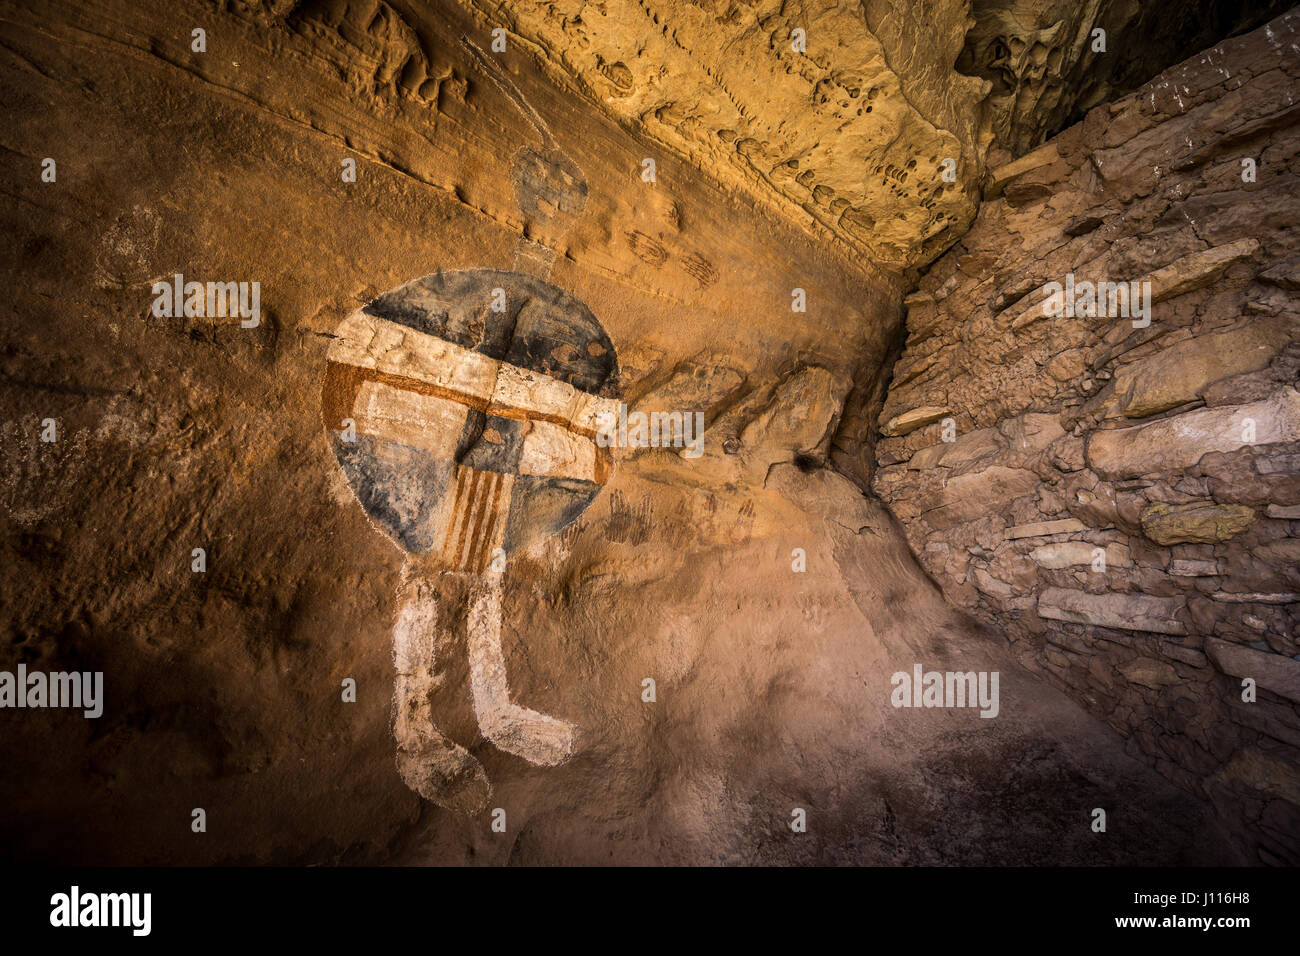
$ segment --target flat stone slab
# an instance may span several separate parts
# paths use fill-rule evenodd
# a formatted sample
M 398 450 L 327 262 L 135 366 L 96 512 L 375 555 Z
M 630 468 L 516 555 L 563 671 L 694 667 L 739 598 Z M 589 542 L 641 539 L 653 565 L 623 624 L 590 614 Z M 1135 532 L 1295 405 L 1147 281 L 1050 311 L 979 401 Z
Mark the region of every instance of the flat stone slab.
M 1213 282 L 1233 264 L 1253 257 L 1260 250 L 1260 243 L 1252 238 L 1243 238 L 1214 248 L 1185 255 L 1166 266 L 1144 276 L 1143 280 L 1151 282 L 1153 302 L 1157 303 L 1206 286 Z
M 1050 142 L 1009 163 L 990 170 L 990 184 L 986 198 L 990 200 L 1001 194 L 1007 184 L 1030 170 L 1058 161 L 1060 157 L 1056 143 Z
M 1266 400 L 1237 406 L 1226 406 L 1192 411 L 1146 425 L 1095 431 L 1087 443 L 1087 460 L 1095 472 L 1109 480 L 1182 471 L 1195 464 L 1208 452 L 1230 452 L 1247 445 L 1246 419 L 1254 423 L 1254 444 L 1262 445 L 1300 440 L 1300 392 L 1284 387 Z
M 1180 635 L 1186 634 L 1186 627 L 1175 618 L 1175 614 L 1185 608 L 1183 598 L 1161 598 L 1138 594 L 1089 594 L 1082 591 L 1059 588 L 1048 588 L 1039 596 L 1038 613 L 1041 618 L 1125 630 Z
M 1267 508 L 1266 513 L 1268 517 L 1277 519 L 1290 520 L 1300 520 L 1300 505 L 1292 506 L 1283 506 L 1274 504 L 1270 504 Z
M 907 464 L 908 470 L 925 470 L 941 464 L 945 467 L 959 467 L 986 457 L 997 455 L 1006 449 L 1006 440 L 996 428 L 985 428 L 959 436 L 955 442 L 937 444 L 921 449 L 914 454 Z
M 1132 563 L 1127 547 L 1121 544 L 1112 544 L 1102 548 L 1089 542 L 1075 541 L 1068 541 L 1040 546 L 1030 553 L 1030 557 L 1038 566 L 1049 569 L 1062 569 L 1079 566 L 1090 566 L 1096 557 L 1095 552 L 1101 550 L 1104 555 L 1106 567 L 1129 567 Z
M 921 516 L 932 529 L 941 530 L 989 514 L 990 502 L 1009 502 L 1036 489 L 1040 483 L 1038 476 L 1030 470 L 994 466 L 981 471 L 965 474 L 949 480 L 919 497 L 916 503 L 921 510 Z
M 1180 678 L 1174 667 L 1166 662 L 1147 657 L 1138 657 L 1119 667 L 1120 673 L 1129 681 L 1158 691 L 1165 686 L 1180 683 Z
M 1070 518 L 1057 520 L 1033 523 L 1007 528 L 1004 532 L 1004 538 L 1008 540 L 1029 537 L 1044 536 L 1062 533 L 1070 533 L 1087 530 L 1088 526 L 1077 519 Z
M 1209 638 L 1206 645 L 1206 653 L 1224 673 L 1241 678 L 1253 678 L 1260 687 L 1296 702 L 1300 702 L 1300 662 L 1280 654 L 1259 651 L 1251 648 L 1214 638 Z
M 933 423 L 950 414 L 950 409 L 946 407 L 930 406 L 925 406 L 895 415 L 889 419 L 882 429 L 882 433 L 887 437 L 901 437 L 917 429 Z
M 1142 418 L 1194 401 L 1209 384 L 1233 376 L 1267 367 L 1275 354 L 1288 343 L 1290 323 L 1285 317 L 1252 322 L 1231 331 L 1204 335 L 1174 344 L 1147 358 L 1119 367 L 1114 374 L 1111 399 L 1107 409 L 1109 416 L 1120 415 L 1130 419 Z

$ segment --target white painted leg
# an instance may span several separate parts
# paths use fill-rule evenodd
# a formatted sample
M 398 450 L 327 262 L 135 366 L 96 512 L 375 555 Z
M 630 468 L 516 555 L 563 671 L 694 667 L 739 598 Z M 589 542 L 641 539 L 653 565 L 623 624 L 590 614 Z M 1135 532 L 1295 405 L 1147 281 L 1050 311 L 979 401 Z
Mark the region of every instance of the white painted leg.
M 501 575 L 489 573 L 473 584 L 468 625 L 468 643 L 472 693 L 475 711 L 484 735 L 500 749 L 523 758 L 534 764 L 550 766 L 560 763 L 571 755 L 573 747 L 573 725 L 511 702 L 500 636 L 502 615 L 501 602 Z
M 429 695 L 442 678 L 437 670 L 436 649 L 437 606 L 435 580 L 412 573 L 408 562 L 399 589 L 399 609 L 393 631 L 396 674 L 394 708 L 394 734 L 398 744 L 397 765 L 404 782 L 423 797 L 445 808 L 473 814 L 485 809 L 492 790 L 485 771 L 475 757 L 441 733 L 431 718 Z

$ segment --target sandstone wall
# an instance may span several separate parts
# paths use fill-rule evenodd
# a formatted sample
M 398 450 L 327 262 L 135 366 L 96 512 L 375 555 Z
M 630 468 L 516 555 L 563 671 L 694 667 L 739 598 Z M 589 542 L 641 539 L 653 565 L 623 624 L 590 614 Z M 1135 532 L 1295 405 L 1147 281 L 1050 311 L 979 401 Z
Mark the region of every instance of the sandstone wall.
M 1300 108 L 1296 104 L 1300 15 L 1286 14 L 1255 32 L 1205 50 L 1007 166 L 991 171 L 987 200 L 970 232 L 931 268 L 907 303 L 907 342 L 888 389 L 874 487 L 903 524 L 913 549 L 949 599 L 1015 643 L 1021 654 L 1128 738 L 1129 748 L 1187 790 L 1203 794 L 1252 841 L 1262 861 L 1300 861 L 1300 396 L 1296 389 L 1300 357 L 1300 234 Z M 1064 282 L 1149 281 L 1154 304 L 1147 327 L 1140 318 L 1044 316 L 1047 282 Z M 1245 677 L 1258 683 L 1258 701 L 1242 701 Z M 1257 178 L 1243 182 L 1244 159 L 1256 166 Z
M 271 5 L 172 2 L 93 8 L 77 3 L 5 4 L 6 176 L 17 192 L 3 203 L 7 312 L 1 330 L 4 667 L 103 669 L 109 705 L 99 722 L 28 710 L 1 741 L 5 843 L 17 855 L 41 855 L 57 831 L 71 860 L 384 859 L 421 822 L 421 801 L 396 774 L 392 726 L 394 617 L 404 555 L 368 521 L 331 454 L 320 405 L 327 350 L 343 317 L 382 292 L 441 269 L 512 268 L 528 257 L 551 257 L 550 281 L 583 300 L 611 334 L 621 371 L 618 396 L 633 406 L 706 413 L 705 451 L 730 464 L 721 446 L 793 388 L 806 409 L 799 422 L 746 430 L 746 459 L 758 470 L 801 453 L 823 458 L 854 379 L 873 382 L 900 317 L 898 279 L 875 275 L 730 198 L 683 162 L 661 155 L 655 185 L 640 181 L 640 159 L 655 150 L 545 80 L 515 44 L 498 62 L 526 102 L 522 109 L 460 40 L 491 41 L 453 4 L 404 15 L 385 3 Z M 625 462 L 589 517 L 612 524 L 613 548 L 643 549 L 648 527 L 678 542 L 670 557 L 628 558 L 647 572 L 665 573 L 701 521 L 725 542 L 747 537 L 755 515 L 746 494 L 688 489 L 652 513 L 635 462 L 675 456 L 650 449 Z M 514 693 L 588 727 L 569 691 L 638 708 L 643 660 L 607 685 L 569 677 L 608 658 L 598 645 L 574 658 L 507 634 Z M 519 208 L 516 158 L 545 144 L 538 122 L 585 177 L 588 193 L 581 214 L 561 221 Z M 261 325 L 243 330 L 237 320 L 151 316 L 153 280 L 260 281 Z M 557 573 L 537 592 L 512 567 L 505 596 L 512 619 L 551 595 Z M 449 715 L 466 706 L 464 674 L 447 678 Z M 207 808 L 214 841 L 189 833 L 191 807 Z M 358 681 L 358 703 L 340 704 L 343 678 Z M 808 312 L 791 312 L 792 288 L 807 290 Z M 206 548 L 207 572 L 191 573 L 192 548 Z M 57 160 L 57 181 L 41 182 L 42 158 Z M 206 53 L 191 50 L 191 29 L 206 30 Z M 41 442 L 44 419 L 57 421 L 58 441 Z M 343 159 L 356 161 L 356 182 L 343 181 Z M 552 792 L 576 786 L 571 767 Z M 447 633 L 464 634 L 464 620 L 446 620 Z M 531 815 L 515 801 L 517 829 Z M 560 615 L 556 641 L 575 620 Z M 544 701 L 559 686 L 569 701 Z

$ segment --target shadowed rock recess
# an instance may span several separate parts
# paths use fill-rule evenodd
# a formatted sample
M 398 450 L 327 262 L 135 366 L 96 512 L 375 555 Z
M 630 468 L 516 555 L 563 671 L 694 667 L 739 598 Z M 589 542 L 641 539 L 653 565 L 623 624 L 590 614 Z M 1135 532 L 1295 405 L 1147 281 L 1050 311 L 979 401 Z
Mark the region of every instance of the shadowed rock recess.
M 1300 198 L 1300 14 L 1269 3 L 1138 6 L 1113 1 L 671 0 L 270 0 L 0 3 L 5 320 L 0 325 L 0 609 L 0 844 L 7 859 L 68 863 L 241 864 L 1300 864 Z M 14 689 L 21 673 L 103 673 L 100 716 Z M 222 290 L 258 284 L 241 314 Z

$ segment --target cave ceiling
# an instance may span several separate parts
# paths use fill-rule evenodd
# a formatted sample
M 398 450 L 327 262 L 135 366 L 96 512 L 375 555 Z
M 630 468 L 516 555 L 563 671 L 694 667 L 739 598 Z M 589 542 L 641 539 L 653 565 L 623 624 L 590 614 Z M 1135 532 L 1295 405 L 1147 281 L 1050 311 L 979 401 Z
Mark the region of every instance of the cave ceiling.
M 505 27 L 560 78 L 574 81 L 579 92 L 650 141 L 686 157 L 725 186 L 747 194 L 820 235 L 829 233 L 881 266 L 903 269 L 924 266 L 956 240 L 973 222 L 988 166 L 1027 152 L 1101 102 L 1134 89 L 1163 69 L 1226 35 L 1254 27 L 1286 7 L 1275 0 L 1207 4 L 1140 4 L 1132 0 L 864 0 L 691 0 L 545 0 L 533 3 L 468 0 L 484 28 Z M 1105 31 L 1104 50 L 1098 49 L 1097 29 Z

